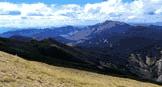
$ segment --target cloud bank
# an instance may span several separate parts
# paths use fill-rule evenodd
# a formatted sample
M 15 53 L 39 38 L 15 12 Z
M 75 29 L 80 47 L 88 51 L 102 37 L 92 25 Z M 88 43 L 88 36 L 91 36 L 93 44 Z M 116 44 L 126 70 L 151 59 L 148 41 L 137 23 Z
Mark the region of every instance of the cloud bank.
M 107 20 L 111 20 L 129 22 L 137 22 L 141 23 L 148 22 L 162 22 L 162 0 L 135 0 L 131 2 L 124 2 L 121 0 L 108 0 L 99 3 L 91 4 L 87 4 L 83 6 L 82 6 L 75 4 L 68 4 L 62 5 L 50 4 L 39 3 L 27 4 L 25 3 L 19 4 L 7 2 L 0 2 L 0 27 L 26 28 L 29 27 L 51 27 L 55 26 L 74 25 L 88 25 L 93 24 Z

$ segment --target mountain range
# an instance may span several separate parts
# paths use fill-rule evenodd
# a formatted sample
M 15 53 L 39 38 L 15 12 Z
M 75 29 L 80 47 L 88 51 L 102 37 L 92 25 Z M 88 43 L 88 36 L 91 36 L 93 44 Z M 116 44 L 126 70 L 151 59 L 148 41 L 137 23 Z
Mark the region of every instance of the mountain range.
M 38 29 L 30 29 L 11 31 L 3 33 L 0 36 L 4 38 L 0 38 L 0 50 L 21 56 L 26 58 L 51 64 L 65 65 L 69 65 L 71 67 L 80 67 L 89 68 L 100 71 L 108 73 L 114 73 L 119 74 L 136 77 L 136 78 L 141 79 L 162 83 L 162 61 L 162 28 L 161 26 L 149 25 L 150 26 L 139 25 L 133 26 L 129 24 L 123 22 L 113 21 L 107 21 L 89 26 L 82 27 L 78 27 L 68 26 L 56 28 Z
M 76 32 L 80 31 L 81 29 L 80 27 L 66 26 L 64 27 L 55 27 L 51 28 L 39 29 L 29 28 L 31 29 L 16 29 L 11 31 L 5 32 L 1 34 L 0 35 L 2 37 L 9 38 L 14 36 L 18 36 L 29 37 L 37 40 L 41 40 L 50 38 L 54 38 L 60 41 L 64 42 L 65 40 L 65 42 L 68 41 L 64 38 L 62 38 L 70 35 L 71 35 Z

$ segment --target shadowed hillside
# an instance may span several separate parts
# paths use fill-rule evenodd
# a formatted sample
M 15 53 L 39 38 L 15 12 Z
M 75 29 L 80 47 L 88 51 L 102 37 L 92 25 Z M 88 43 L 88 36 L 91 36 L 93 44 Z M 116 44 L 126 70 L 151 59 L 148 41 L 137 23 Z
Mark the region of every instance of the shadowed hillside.
M 24 57 L 29 60 L 39 61 L 42 62 L 53 65 L 73 67 L 92 67 L 92 65 L 88 63 L 87 63 L 79 57 L 83 57 L 81 52 L 72 48 L 62 44 L 52 39 L 47 39 L 40 41 L 32 40 L 28 41 L 24 40 L 26 41 L 11 39 L 0 38 L 0 50 L 3 51 L 16 55 L 23 57 Z

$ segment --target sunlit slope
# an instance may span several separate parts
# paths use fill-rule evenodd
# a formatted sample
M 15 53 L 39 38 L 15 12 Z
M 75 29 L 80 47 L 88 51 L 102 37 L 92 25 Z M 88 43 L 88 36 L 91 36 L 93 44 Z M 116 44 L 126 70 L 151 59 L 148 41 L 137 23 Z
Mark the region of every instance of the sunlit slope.
M 98 74 L 90 72 L 67 68 L 52 66 L 38 62 L 28 61 L 16 56 L 5 53 L 0 51 L 0 87 L 161 87 L 159 86 L 154 84 L 141 82 L 139 81 L 123 78 L 116 77 Z

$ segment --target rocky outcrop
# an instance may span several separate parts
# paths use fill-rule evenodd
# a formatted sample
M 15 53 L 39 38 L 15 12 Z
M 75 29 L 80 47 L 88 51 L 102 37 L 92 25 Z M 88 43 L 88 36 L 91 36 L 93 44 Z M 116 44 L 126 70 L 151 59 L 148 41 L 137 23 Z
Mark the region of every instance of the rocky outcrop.
M 156 81 L 158 82 L 162 82 L 162 75 L 160 75 L 157 79 Z
M 142 78 L 151 80 L 156 81 L 162 83 L 162 59 L 160 55 L 158 58 L 154 56 L 154 57 L 145 56 L 141 54 L 131 54 L 129 58 L 130 59 L 129 62 L 129 68 L 128 66 L 129 71 L 133 73 Z
M 162 75 L 162 60 L 161 58 L 158 62 L 157 60 L 157 68 L 158 72 L 157 72 L 159 76 Z

